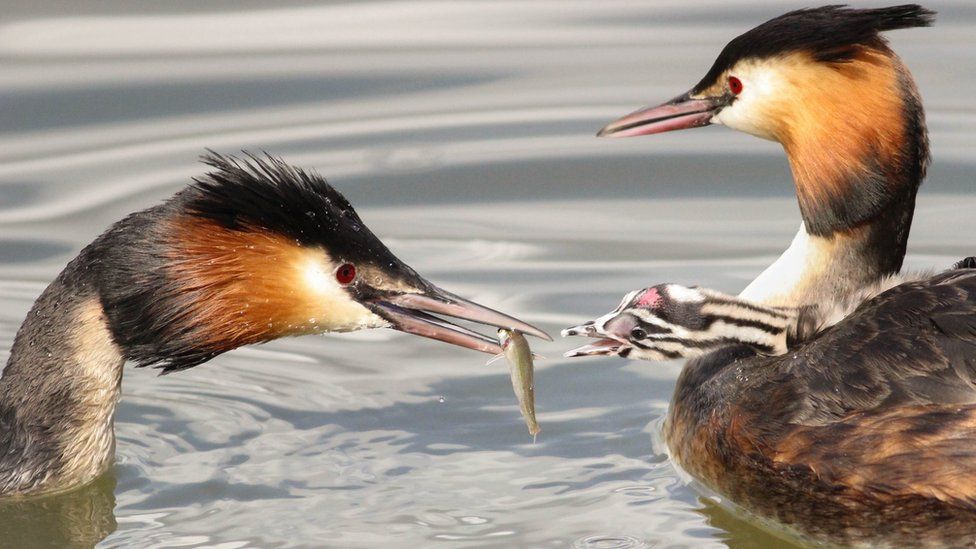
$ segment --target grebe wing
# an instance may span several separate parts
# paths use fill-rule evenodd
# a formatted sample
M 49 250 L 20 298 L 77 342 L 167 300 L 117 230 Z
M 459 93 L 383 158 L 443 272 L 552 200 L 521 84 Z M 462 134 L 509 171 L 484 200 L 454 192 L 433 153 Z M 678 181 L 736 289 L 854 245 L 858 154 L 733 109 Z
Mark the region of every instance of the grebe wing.
M 755 362 L 756 370 L 770 368 L 763 386 L 752 392 L 758 399 L 750 403 L 754 418 L 753 422 L 731 422 L 740 440 L 748 440 L 774 469 L 861 497 L 865 495 L 895 507 L 915 497 L 934 499 L 976 511 L 976 269 L 962 269 L 899 285 L 862 304 L 852 314 L 814 340 L 768 362 Z
M 794 421 L 809 425 L 829 423 L 855 412 L 932 404 L 976 404 L 976 269 L 961 269 L 942 273 L 926 279 L 901 284 L 865 302 L 846 318 L 813 340 L 780 357 L 779 368 L 793 377 L 806 401 Z
M 857 413 L 831 424 L 815 426 L 796 425 L 775 442 L 767 455 L 776 468 L 799 473 L 805 470 L 817 481 L 855 493 L 868 495 L 889 505 L 905 503 L 907 498 L 920 497 L 938 500 L 960 507 L 976 510 L 976 422 L 976 405 L 955 405 L 928 404 Z

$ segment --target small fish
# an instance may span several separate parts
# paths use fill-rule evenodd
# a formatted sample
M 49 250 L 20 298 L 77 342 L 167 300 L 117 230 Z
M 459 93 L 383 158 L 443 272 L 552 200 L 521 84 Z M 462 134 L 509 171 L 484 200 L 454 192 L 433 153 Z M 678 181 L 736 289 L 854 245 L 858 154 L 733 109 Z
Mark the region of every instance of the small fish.
M 524 418 L 528 431 L 533 437 L 533 442 L 541 430 L 536 420 L 535 414 L 534 391 L 534 375 L 533 354 L 523 334 L 509 330 L 499 329 L 498 336 L 500 344 L 509 363 L 512 384 L 518 401 L 521 413 Z

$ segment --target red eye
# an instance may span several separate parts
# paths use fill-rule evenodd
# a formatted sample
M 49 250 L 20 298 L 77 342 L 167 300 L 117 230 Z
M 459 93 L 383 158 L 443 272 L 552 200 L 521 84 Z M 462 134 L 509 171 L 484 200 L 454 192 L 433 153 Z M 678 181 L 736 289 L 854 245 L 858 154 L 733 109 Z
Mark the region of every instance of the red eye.
M 335 272 L 335 279 L 342 285 L 348 285 L 356 278 L 356 269 L 354 265 L 350 263 L 339 265 Z
M 743 84 L 737 77 L 731 76 L 728 78 L 728 82 L 729 90 L 733 93 L 731 94 L 737 95 L 741 93 L 743 89 Z

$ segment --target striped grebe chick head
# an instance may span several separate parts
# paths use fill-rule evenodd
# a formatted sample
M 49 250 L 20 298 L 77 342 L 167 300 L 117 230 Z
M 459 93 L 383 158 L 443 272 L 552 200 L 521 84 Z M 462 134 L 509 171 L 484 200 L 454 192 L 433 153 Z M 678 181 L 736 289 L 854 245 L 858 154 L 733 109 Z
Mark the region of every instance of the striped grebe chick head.
M 563 330 L 562 336 L 582 336 L 597 338 L 594 342 L 565 353 L 566 357 L 604 355 L 615 355 L 646 360 L 664 360 L 695 357 L 728 345 L 747 345 L 764 354 L 780 354 L 786 351 L 788 331 L 795 325 L 796 314 L 792 311 L 759 305 L 733 296 L 705 288 L 684 286 L 676 284 L 661 284 L 628 293 L 614 310 L 594 320 Z

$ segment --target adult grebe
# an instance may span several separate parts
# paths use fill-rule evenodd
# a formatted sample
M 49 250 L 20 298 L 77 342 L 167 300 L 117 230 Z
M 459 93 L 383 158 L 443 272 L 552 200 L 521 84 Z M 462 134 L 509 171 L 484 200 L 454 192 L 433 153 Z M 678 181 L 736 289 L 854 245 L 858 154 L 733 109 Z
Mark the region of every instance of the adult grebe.
M 957 269 L 893 288 L 864 303 L 835 326 L 780 356 L 761 356 L 753 345 L 732 345 L 687 362 L 680 376 L 663 431 L 674 461 L 709 488 L 760 516 L 774 519 L 809 538 L 833 543 L 970 545 L 976 533 L 976 281 L 972 269 Z M 923 112 L 912 77 L 878 32 L 931 24 L 933 13 L 913 4 L 880 9 L 858 10 L 834 6 L 790 12 L 731 40 L 704 79 L 689 92 L 661 106 L 638 111 L 607 126 L 600 134 L 614 136 L 642 135 L 718 123 L 783 143 L 794 175 L 804 225 L 788 250 L 739 296 L 768 306 L 800 307 L 853 294 L 901 269 L 916 193 L 926 169 L 928 150 Z
M 347 200 L 318 175 L 292 167 L 276 159 L 251 156 L 243 160 L 211 154 L 203 160 L 215 169 L 162 204 L 130 215 L 117 223 L 80 252 L 40 296 L 18 332 L 0 382 L 0 495 L 31 495 L 68 489 L 93 480 L 113 462 L 115 441 L 113 422 L 125 360 L 169 372 L 193 367 L 234 348 L 294 335 L 388 327 L 492 354 L 503 352 L 496 339 L 449 323 L 428 313 L 437 313 L 548 338 L 544 331 L 435 287 L 392 254 L 362 222 Z
M 901 269 L 917 191 L 929 161 L 924 112 L 911 74 L 878 33 L 885 30 L 930 25 L 933 13 L 913 4 L 882 9 L 856 10 L 833 6 L 791 12 L 766 22 L 729 42 L 710 70 L 692 90 L 660 106 L 637 111 L 604 127 L 599 136 L 622 137 L 651 134 L 718 123 L 783 144 L 794 175 L 803 224 L 788 250 L 741 294 L 755 301 L 789 305 L 818 301 L 824 295 L 846 294 Z

